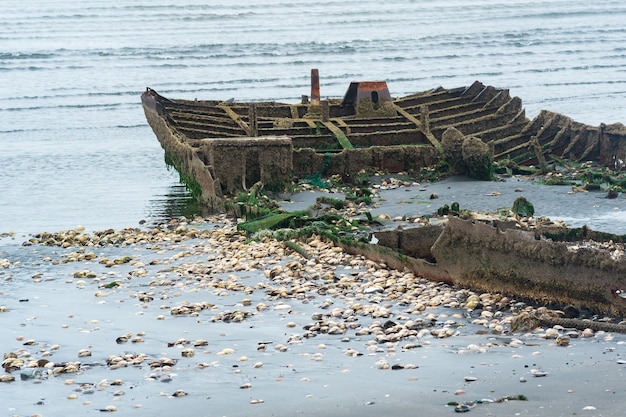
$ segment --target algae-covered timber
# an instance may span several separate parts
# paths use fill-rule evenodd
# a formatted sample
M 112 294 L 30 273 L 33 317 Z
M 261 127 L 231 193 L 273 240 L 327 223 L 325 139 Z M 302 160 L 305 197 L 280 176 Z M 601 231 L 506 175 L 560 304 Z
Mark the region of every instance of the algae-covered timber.
M 609 251 L 585 246 L 582 241 L 593 238 L 601 242 L 623 242 L 626 237 L 591 231 L 587 228 L 571 229 L 564 227 L 541 227 L 530 230 L 522 230 L 508 222 L 465 220 L 451 216 L 444 226 L 431 226 L 400 230 L 376 232 L 377 245 L 362 243 L 345 247 L 348 251 L 383 260 L 390 266 L 408 268 L 420 276 L 469 288 L 479 291 L 497 292 L 552 305 L 572 305 L 599 313 L 626 317 L 626 299 L 622 296 L 626 288 L 626 257 L 614 257 Z

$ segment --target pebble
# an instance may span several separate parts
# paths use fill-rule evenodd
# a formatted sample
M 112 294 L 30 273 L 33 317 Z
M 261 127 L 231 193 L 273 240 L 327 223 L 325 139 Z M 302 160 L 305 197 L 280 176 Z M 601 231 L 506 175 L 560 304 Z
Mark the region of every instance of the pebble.
M 92 352 L 88 349 L 81 349 L 78 353 L 77 357 L 87 357 L 92 356 Z
M 5 383 L 13 382 L 15 381 L 15 377 L 12 375 L 0 375 L 0 382 Z
M 181 351 L 181 356 L 188 358 L 195 356 L 195 350 L 191 348 L 186 348 Z
M 559 346 L 568 346 L 570 343 L 570 336 L 560 335 L 556 338 L 556 344 Z
M 92 291 L 93 297 L 106 298 L 107 306 L 119 301 L 131 303 L 142 312 L 156 311 L 168 314 L 167 322 L 151 326 L 168 326 L 172 343 L 163 348 L 181 349 L 180 356 L 194 358 L 196 348 L 210 345 L 206 339 L 193 339 L 198 336 L 210 338 L 212 346 L 224 346 L 226 341 L 255 360 L 264 358 L 268 365 L 258 361 L 252 365 L 258 375 L 271 370 L 284 355 L 276 355 L 268 346 L 279 352 L 299 352 L 300 345 L 321 350 L 329 358 L 338 346 L 328 340 L 340 341 L 345 362 L 367 361 L 376 370 L 416 370 L 418 365 L 401 363 L 401 358 L 438 346 L 456 346 L 447 340 L 467 333 L 466 325 L 479 326 L 495 340 L 461 347 L 457 353 L 480 354 L 503 345 L 521 349 L 528 339 L 543 337 L 555 341 L 557 346 L 568 346 L 572 337 L 609 339 L 610 335 L 597 334 L 591 330 L 573 331 L 557 327 L 531 331 L 503 343 L 498 337 L 509 337 L 511 310 L 532 311 L 531 307 L 498 294 L 479 293 L 424 280 L 409 272 L 390 269 L 383 263 L 347 254 L 331 243 L 314 236 L 299 243 L 309 256 L 306 260 L 272 239 L 250 240 L 236 229 L 236 224 L 220 218 L 222 227 L 199 231 L 187 225 L 165 226 L 146 231 L 137 229 L 99 232 L 76 239 L 76 233 L 43 234 L 32 239 L 31 244 L 69 245 L 75 253 L 61 260 L 82 263 L 70 279 L 73 291 Z M 231 346 L 212 353 L 207 349 L 203 354 L 220 356 L 197 364 L 141 353 L 141 346 L 114 346 L 112 336 L 110 344 L 92 348 L 97 352 L 108 349 L 102 358 L 109 369 L 150 367 L 150 381 L 177 382 L 175 371 L 233 366 L 239 378 L 245 378 L 250 368 L 248 356 L 224 358 L 236 352 Z M 301 326 L 297 335 L 283 328 L 276 338 L 255 343 L 235 338 L 223 327 L 215 334 L 208 328 L 193 336 L 191 323 L 221 326 L 243 326 L 260 329 L 263 321 L 276 315 L 289 330 Z M 46 350 L 50 353 L 60 350 L 60 346 L 20 337 L 23 351 L 4 359 L 3 366 L 22 369 Z M 109 261 L 102 256 L 102 247 L 152 248 L 159 259 L 143 260 L 139 250 Z M 87 381 L 92 369 L 77 362 L 49 366 L 50 377 L 74 373 Z M 139 331 L 122 328 L 115 344 L 154 342 Z M 65 328 L 88 333 L 97 331 L 98 320 L 80 319 L 77 313 Z M 296 310 L 309 302 L 318 312 L 302 315 Z M 319 352 L 306 354 L 311 361 L 323 362 L 325 357 Z M 198 294 L 205 294 L 212 303 L 184 301 L 197 299 Z M 537 377 L 546 376 L 547 372 L 534 369 L 529 374 Z M 78 357 L 91 357 L 91 349 L 81 349 Z M 178 389 L 170 396 L 179 398 L 188 394 Z M 251 383 L 238 381 L 240 389 L 252 388 Z M 11 382 L 11 375 L 0 375 L 0 382 Z M 310 341 L 324 334 L 324 343 Z M 263 399 L 250 399 L 250 404 L 264 403 Z M 465 376 L 463 381 L 474 382 L 477 377 Z M 115 379 L 109 385 L 123 385 L 122 380 Z M 167 317 L 162 313 L 155 318 L 162 322 Z M 77 385 L 72 379 L 65 379 L 64 384 Z M 71 393 L 66 398 L 77 399 L 79 393 Z M 457 310 L 443 313 L 441 306 Z M 13 313 L 6 308 L 0 305 L 0 312 Z M 160 265 L 152 273 L 147 267 Z M 456 390 L 454 395 L 463 395 L 466 391 Z

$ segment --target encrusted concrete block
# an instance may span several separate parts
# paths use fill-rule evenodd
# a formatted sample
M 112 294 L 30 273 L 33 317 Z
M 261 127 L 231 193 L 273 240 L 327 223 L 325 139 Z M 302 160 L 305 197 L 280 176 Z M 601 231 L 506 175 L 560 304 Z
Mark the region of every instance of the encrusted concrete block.
M 197 152 L 200 158 L 205 161 L 212 172 L 215 179 L 219 181 L 224 194 L 232 194 L 248 189 L 258 182 L 262 182 L 267 189 L 276 191 L 284 190 L 291 180 L 293 172 L 293 165 L 292 158 L 293 148 L 291 139 L 287 137 L 263 136 L 265 137 L 245 137 L 206 139 L 201 140 Z

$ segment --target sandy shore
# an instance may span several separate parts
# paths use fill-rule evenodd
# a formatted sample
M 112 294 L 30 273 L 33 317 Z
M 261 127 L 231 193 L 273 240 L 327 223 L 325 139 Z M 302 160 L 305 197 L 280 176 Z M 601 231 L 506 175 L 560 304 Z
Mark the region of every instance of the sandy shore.
M 121 231 L 101 236 L 79 233 L 73 239 L 95 242 L 93 246 L 0 245 L 0 327 L 0 345 L 6 369 L 0 375 L 16 381 L 0 383 L 0 410 L 6 416 L 99 414 L 105 410 L 125 415 L 310 416 L 448 415 L 456 412 L 452 402 L 469 405 L 471 415 L 552 416 L 622 416 L 625 392 L 626 335 L 556 328 L 511 335 L 509 321 L 526 305 L 496 294 L 479 294 L 430 282 L 402 271 L 389 270 L 382 264 L 348 255 L 314 238 L 304 246 L 312 256 L 307 260 L 275 241 L 247 242 L 230 220 L 215 217 L 210 223 L 176 224 L 156 230 Z M 551 213 L 534 198 L 532 184 L 462 182 L 454 179 L 439 183 L 382 190 L 379 211 L 392 216 L 426 210 L 454 200 L 471 209 L 471 198 L 500 207 L 510 206 L 520 187 L 542 216 Z M 601 200 L 598 195 L 583 195 L 575 214 L 622 210 L 624 200 Z M 582 197 L 554 190 L 554 209 L 565 204 L 556 200 Z M 556 336 L 570 337 L 566 346 L 557 345 Z M 527 400 L 498 400 L 522 394 Z M 292 206 L 311 197 L 293 197 Z M 477 296 L 483 308 L 471 307 Z M 432 202 L 427 195 L 438 193 L 439 199 Z

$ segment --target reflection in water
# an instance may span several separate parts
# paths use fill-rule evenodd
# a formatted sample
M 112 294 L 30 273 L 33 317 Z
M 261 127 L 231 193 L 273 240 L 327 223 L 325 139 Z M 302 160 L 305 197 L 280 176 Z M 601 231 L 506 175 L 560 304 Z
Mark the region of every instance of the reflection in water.
M 150 200 L 151 211 L 150 219 L 155 223 L 167 222 L 171 219 L 183 216 L 187 218 L 192 218 L 196 216 L 206 216 L 210 213 L 206 207 L 193 198 L 184 185 L 180 184 L 175 184 L 170 187 L 167 193 L 160 198 Z

